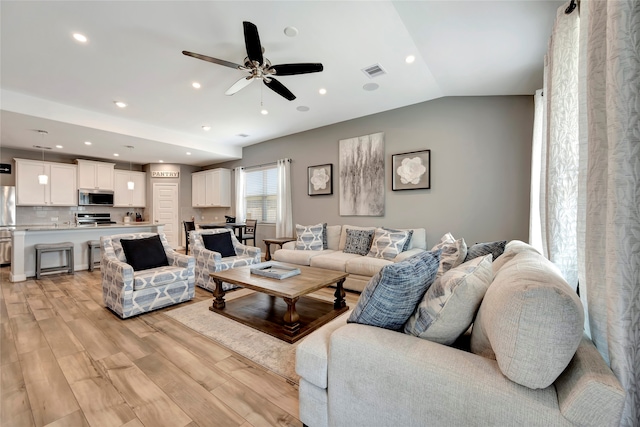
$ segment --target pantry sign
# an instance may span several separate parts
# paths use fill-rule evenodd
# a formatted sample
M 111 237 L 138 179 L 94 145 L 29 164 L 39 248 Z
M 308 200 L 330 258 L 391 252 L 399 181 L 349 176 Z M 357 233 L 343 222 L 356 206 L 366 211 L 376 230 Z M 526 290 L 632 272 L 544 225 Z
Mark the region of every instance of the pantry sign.
M 179 171 L 152 171 L 151 173 L 151 177 L 154 178 L 179 178 Z

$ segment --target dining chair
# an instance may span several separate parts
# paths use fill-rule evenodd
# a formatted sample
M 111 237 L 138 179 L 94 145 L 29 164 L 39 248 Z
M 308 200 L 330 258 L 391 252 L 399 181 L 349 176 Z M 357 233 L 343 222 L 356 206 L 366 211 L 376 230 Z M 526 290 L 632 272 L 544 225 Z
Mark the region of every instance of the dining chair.
M 189 235 L 190 231 L 192 231 L 196 229 L 194 221 L 183 221 L 185 232 L 186 245 L 185 246 L 185 255 L 189 255 Z
M 247 245 L 247 240 L 253 240 L 253 246 L 257 245 L 256 244 L 256 240 L 257 220 L 246 219 L 245 225 L 243 229 L 239 240 L 241 240 L 243 244 Z

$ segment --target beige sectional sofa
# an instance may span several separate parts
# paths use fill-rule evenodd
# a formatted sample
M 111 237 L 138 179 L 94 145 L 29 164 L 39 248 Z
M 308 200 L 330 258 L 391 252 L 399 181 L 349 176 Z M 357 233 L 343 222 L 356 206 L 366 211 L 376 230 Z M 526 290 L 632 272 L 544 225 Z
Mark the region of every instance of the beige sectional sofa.
M 426 249 L 426 230 L 422 228 L 412 229 L 413 233 L 407 250 L 399 254 L 392 260 L 377 258 L 342 252 L 346 242 L 347 229 L 364 230 L 375 230 L 377 227 L 362 227 L 347 225 L 331 225 L 326 227 L 327 233 L 327 249 L 317 251 L 307 250 L 295 250 L 296 241 L 287 243 L 280 249 L 275 252 L 272 258 L 277 261 L 347 272 L 349 275 L 344 283 L 344 289 L 361 292 L 372 277 L 380 271 L 383 266 L 406 259 Z
M 620 384 L 590 339 L 583 335 L 583 309 L 578 297 L 562 278 L 557 268 L 528 245 L 515 241 L 508 244 L 503 255 L 492 262 L 493 278 L 480 305 L 471 333 L 451 347 L 400 332 L 356 323 L 334 322 L 316 331 L 298 345 L 296 359 L 296 370 L 299 375 L 300 420 L 309 427 L 346 426 L 536 426 L 618 426 L 625 394 Z

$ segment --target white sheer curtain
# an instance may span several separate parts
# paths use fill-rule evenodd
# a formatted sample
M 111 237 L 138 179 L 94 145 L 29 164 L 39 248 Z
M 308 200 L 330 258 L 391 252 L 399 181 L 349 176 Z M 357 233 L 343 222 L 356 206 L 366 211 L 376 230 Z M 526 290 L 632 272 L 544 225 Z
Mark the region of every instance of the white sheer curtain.
M 578 240 L 581 244 L 580 293 L 588 313 L 587 323 L 592 339 L 627 392 L 621 426 L 640 426 L 640 2 L 636 0 L 583 1 L 580 8 L 581 78 L 580 87 L 587 91 L 581 99 L 580 158 L 581 189 L 578 218 L 582 221 Z
M 290 159 L 282 159 L 277 161 L 277 200 L 276 223 L 276 237 L 288 237 L 293 236 L 293 226 L 292 211 L 291 194 Z
M 582 0 L 579 9 L 568 15 L 563 13 L 568 3 L 559 9 L 545 64 L 546 130 L 547 140 L 541 150 L 541 210 L 542 237 L 546 255 L 560 267 L 567 278 L 574 278 L 566 269 L 571 258 L 575 261 L 581 299 L 585 308 L 585 329 L 627 392 L 621 426 L 640 426 L 640 2 L 636 0 L 618 0 L 614 1 Z M 571 142 L 571 147 L 554 147 L 557 140 Z M 557 245 L 558 230 L 564 230 L 561 238 L 566 240 Z M 568 81 L 572 91 L 567 91 L 564 81 Z M 579 129 L 578 141 L 574 136 Z
M 246 187 L 245 182 L 246 180 L 244 167 L 238 167 L 234 169 L 235 175 L 235 208 L 236 222 L 243 223 L 246 219 Z
M 549 49 L 545 59 L 545 86 L 543 90 L 546 103 L 546 126 L 541 146 L 540 211 L 541 237 L 543 254 L 560 269 L 568 283 L 576 290 L 578 282 L 577 269 L 577 242 L 576 238 L 578 177 L 578 68 L 579 18 L 578 13 L 565 14 L 562 6 L 558 11 L 549 44 Z
M 543 94 L 543 90 L 537 90 L 534 96 L 534 118 L 532 143 L 531 182 L 530 209 L 529 243 L 543 254 L 542 239 L 542 232 L 540 212 L 541 168 L 541 163 L 542 147 L 545 142 L 544 122 L 545 112 L 545 100 Z

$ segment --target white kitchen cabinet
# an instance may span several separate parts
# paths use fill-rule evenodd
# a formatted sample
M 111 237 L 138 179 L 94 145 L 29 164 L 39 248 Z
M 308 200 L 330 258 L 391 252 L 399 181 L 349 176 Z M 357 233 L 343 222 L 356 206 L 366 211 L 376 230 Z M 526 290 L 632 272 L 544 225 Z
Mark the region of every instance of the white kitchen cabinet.
M 192 207 L 230 207 L 230 169 L 215 169 L 198 172 L 192 174 Z
M 76 165 L 20 159 L 15 159 L 16 167 L 16 204 L 23 206 L 77 206 L 77 169 Z M 48 183 L 45 185 L 39 184 L 38 175 L 44 174 L 48 176 Z
M 114 170 L 114 207 L 146 207 L 146 173 L 142 172 L 132 172 L 120 170 Z M 130 180 L 134 182 L 134 190 L 129 190 L 127 185 Z
M 75 159 L 78 166 L 78 181 L 77 185 L 79 189 L 100 190 L 114 190 L 114 163 L 99 162 L 79 159 Z

